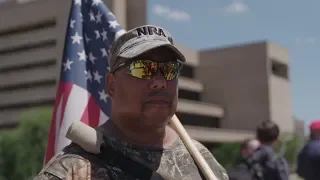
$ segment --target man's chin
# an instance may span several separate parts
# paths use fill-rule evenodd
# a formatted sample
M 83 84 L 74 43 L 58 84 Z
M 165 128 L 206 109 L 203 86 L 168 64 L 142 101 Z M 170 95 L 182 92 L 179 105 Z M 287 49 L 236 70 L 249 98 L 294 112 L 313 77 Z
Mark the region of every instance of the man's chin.
M 168 114 L 171 110 L 172 112 L 172 106 L 171 104 L 161 103 L 153 103 L 151 104 L 146 104 L 143 106 L 143 110 L 144 114 L 151 115 L 159 115 L 159 113 L 161 113 Z
M 165 122 L 169 121 L 166 119 L 172 119 L 170 118 L 174 115 L 175 109 L 173 109 L 172 104 L 147 104 L 149 105 L 145 105 L 143 109 L 143 113 L 146 118 L 158 122 Z

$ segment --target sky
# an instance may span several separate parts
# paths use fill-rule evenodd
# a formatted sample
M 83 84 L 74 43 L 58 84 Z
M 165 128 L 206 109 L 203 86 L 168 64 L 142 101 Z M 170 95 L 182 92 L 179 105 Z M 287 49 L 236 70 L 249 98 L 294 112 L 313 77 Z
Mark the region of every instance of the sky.
M 241 44 L 265 40 L 281 45 L 289 50 L 290 62 L 289 66 L 293 100 L 293 115 L 299 119 L 305 120 L 305 125 L 308 126 L 310 122 L 316 119 L 320 119 L 320 78 L 320 21 L 319 0 L 310 0 L 306 1 L 296 0 L 269 0 L 267 1 L 259 0 L 177 0 L 148 0 L 148 24 L 155 24 L 163 27 L 168 30 L 179 44 L 196 49 L 201 49 L 216 48 L 220 46 L 227 46 L 240 43 Z

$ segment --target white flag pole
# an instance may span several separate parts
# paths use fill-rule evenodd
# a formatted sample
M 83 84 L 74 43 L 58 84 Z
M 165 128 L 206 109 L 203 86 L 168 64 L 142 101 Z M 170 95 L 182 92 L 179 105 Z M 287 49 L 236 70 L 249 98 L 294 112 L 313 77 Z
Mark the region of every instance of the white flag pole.
M 173 127 L 177 132 L 184 143 L 189 152 L 192 156 L 196 162 L 198 166 L 207 180 L 219 180 L 215 175 L 203 157 L 197 148 L 192 141 L 192 140 L 182 125 L 180 121 L 176 115 L 174 115 L 171 120 L 171 123 Z

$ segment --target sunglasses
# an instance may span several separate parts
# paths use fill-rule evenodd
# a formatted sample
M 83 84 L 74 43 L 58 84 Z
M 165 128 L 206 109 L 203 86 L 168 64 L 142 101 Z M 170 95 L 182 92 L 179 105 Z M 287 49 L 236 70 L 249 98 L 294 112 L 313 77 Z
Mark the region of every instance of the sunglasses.
M 128 74 L 132 76 L 140 79 L 149 80 L 159 71 L 160 71 L 165 79 L 166 80 L 172 80 L 178 78 L 180 74 L 180 72 L 183 66 L 182 62 L 178 60 L 172 61 L 167 61 L 163 62 L 148 60 L 130 60 L 119 64 L 117 68 L 114 69 L 113 73 L 114 73 L 121 68 L 129 66 L 128 73 Z

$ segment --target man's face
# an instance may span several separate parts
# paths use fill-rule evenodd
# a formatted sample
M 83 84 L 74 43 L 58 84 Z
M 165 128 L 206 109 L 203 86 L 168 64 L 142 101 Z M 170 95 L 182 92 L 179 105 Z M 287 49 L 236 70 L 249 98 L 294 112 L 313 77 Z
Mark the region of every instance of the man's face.
M 113 113 L 116 113 L 123 118 L 129 120 L 136 119 L 137 121 L 131 122 L 126 122 L 129 127 L 139 122 L 146 126 L 162 126 L 167 123 L 174 114 L 177 108 L 178 92 L 178 79 L 166 80 L 160 70 L 153 74 L 150 79 L 141 79 L 128 74 L 133 65 L 129 64 L 118 70 L 113 74 L 109 73 L 107 79 L 107 86 L 109 95 L 112 100 Z M 177 61 L 172 51 L 164 47 L 162 47 L 150 51 L 134 59 L 137 60 L 150 60 L 158 62 Z M 116 64 L 116 66 L 122 62 L 130 62 L 130 60 L 120 59 L 120 62 Z M 134 66 L 139 66 L 139 64 L 135 64 Z M 145 72 L 141 67 L 140 70 Z
M 254 151 L 258 149 L 260 145 L 260 142 L 257 140 L 250 140 L 247 145 L 246 147 L 241 150 L 241 154 L 242 158 L 246 159 L 247 158 L 251 156 L 253 156 L 251 155 L 255 152 Z

